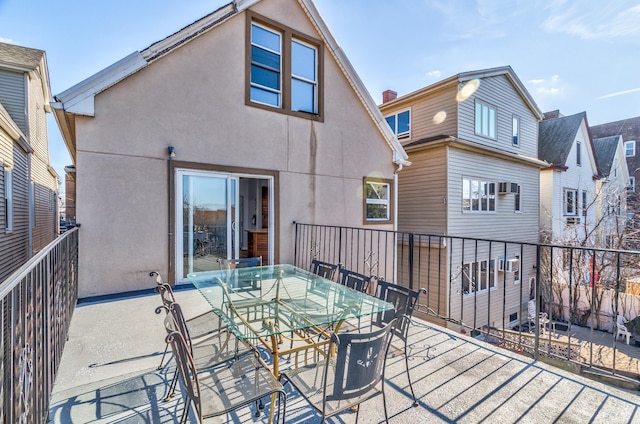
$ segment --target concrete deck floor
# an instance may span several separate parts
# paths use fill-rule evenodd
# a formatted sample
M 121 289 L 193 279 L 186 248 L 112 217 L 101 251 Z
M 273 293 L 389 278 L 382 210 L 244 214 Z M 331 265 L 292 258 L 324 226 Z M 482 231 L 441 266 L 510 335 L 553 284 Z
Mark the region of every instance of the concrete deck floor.
M 436 327 L 412 326 L 410 334 L 410 364 L 412 377 L 420 405 L 412 408 L 402 355 L 392 353 L 387 361 L 386 380 L 387 405 L 391 423 L 587 423 L 640 423 L 640 397 L 638 392 L 627 391 L 591 380 L 495 347 L 486 343 Z M 75 310 L 50 405 L 50 423 L 177 423 L 182 411 L 182 399 L 179 395 L 169 402 L 162 401 L 171 369 L 156 370 L 164 348 L 163 314 L 157 316 L 153 311 L 160 302 L 159 295 L 156 294 L 80 305 Z M 287 387 L 287 423 L 319 422 L 319 417 L 291 387 Z M 207 304 L 196 290 L 179 290 L 176 295 L 184 310 L 194 315 L 207 309 Z M 381 396 L 362 403 L 359 423 L 378 423 L 384 421 Z M 266 414 L 255 419 L 252 406 L 212 422 L 267 422 Z M 329 422 L 355 422 L 355 413 L 345 411 Z M 196 422 L 192 413 L 190 422 Z

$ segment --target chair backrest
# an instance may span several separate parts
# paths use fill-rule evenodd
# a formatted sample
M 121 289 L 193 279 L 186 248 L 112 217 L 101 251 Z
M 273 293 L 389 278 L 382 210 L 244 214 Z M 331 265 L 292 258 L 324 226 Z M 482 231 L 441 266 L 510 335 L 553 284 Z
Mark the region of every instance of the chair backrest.
M 155 290 L 159 292 L 162 300 L 162 304 L 168 308 L 170 304 L 176 301 L 173 291 L 171 287 L 168 283 L 164 283 L 162 278 L 158 272 L 153 271 L 148 274 L 152 277 L 156 276 L 156 285 Z
M 328 381 L 328 365 L 325 369 L 324 383 L 324 399 L 329 400 L 346 400 L 358 397 L 373 389 L 384 377 L 385 364 L 388 350 L 393 336 L 392 328 L 397 324 L 395 319 L 382 328 L 366 333 L 344 333 L 331 335 L 330 352 L 335 348 L 335 375 L 333 381 Z
M 394 309 L 380 312 L 374 318 L 371 324 L 381 327 L 395 319 L 404 316 L 411 317 L 419 299 L 421 293 L 427 294 L 425 289 L 413 290 L 381 279 L 377 281 L 376 293 L 376 297 L 394 305 Z M 410 320 L 399 320 L 395 328 L 395 334 L 404 341 L 406 341 Z
M 170 315 L 175 327 L 175 331 L 179 331 L 183 336 L 188 346 L 190 353 L 193 353 L 191 337 L 189 333 L 189 330 L 183 313 L 181 307 L 178 303 L 174 302 L 168 305 L 168 310 L 167 317 L 165 317 L 165 322 Z
M 339 267 L 339 264 L 333 264 L 313 259 L 311 266 L 311 272 L 326 279 L 333 280 L 336 271 Z
M 530 300 L 528 303 L 528 318 L 533 319 L 535 319 L 536 315 L 536 304 L 535 300 Z
M 262 266 L 262 256 L 258 257 L 254 257 L 234 259 L 225 259 L 219 258 L 218 261 L 221 270 L 241 268 Z
M 371 277 L 360 274 L 356 272 L 345 269 L 339 269 L 340 279 L 340 284 L 351 288 L 357 291 L 363 292 L 367 291 L 369 286 Z
M 172 330 L 170 324 L 171 320 L 167 320 L 170 315 L 165 318 L 165 326 L 167 330 L 166 342 L 170 344 L 175 358 L 176 367 L 183 386 L 179 389 L 184 393 L 188 401 L 193 401 L 199 420 L 197 421 L 202 423 L 200 386 L 199 384 L 196 366 L 187 343 L 182 334 L 178 331 Z M 184 407 L 188 409 L 188 402 Z
M 616 323 L 619 331 L 620 330 L 626 332 L 628 331 L 626 325 L 625 326 L 626 321 L 624 317 L 621 315 L 617 315 L 617 319 Z

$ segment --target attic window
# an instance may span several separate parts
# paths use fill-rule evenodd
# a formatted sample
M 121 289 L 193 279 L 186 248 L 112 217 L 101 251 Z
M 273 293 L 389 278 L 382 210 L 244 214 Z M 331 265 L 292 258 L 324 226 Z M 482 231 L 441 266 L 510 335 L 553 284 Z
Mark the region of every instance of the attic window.
M 405 139 L 410 137 L 410 123 L 411 119 L 410 114 L 410 110 L 405 110 L 395 114 L 385 117 L 385 119 L 389 125 L 393 133 L 396 135 L 397 139 Z
M 247 85 L 244 104 L 252 106 L 288 114 L 308 119 L 322 121 L 323 103 L 323 46 L 321 42 L 248 10 L 247 15 L 247 52 L 246 77 Z
M 577 142 L 576 145 L 576 164 L 579 166 L 581 166 L 581 142 Z

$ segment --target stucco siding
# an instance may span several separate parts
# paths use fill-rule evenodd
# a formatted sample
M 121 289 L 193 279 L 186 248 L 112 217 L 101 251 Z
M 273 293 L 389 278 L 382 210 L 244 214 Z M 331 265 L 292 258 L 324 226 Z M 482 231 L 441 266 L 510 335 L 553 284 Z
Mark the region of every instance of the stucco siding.
M 537 157 L 538 120 L 505 75 L 498 76 L 483 78 L 475 94 L 465 101 L 458 104 L 458 137 L 510 152 L 533 158 Z M 488 103 L 495 108 L 497 116 L 496 129 L 496 139 L 492 139 L 475 134 L 475 99 Z M 520 117 L 520 147 L 514 146 L 512 140 L 513 115 Z

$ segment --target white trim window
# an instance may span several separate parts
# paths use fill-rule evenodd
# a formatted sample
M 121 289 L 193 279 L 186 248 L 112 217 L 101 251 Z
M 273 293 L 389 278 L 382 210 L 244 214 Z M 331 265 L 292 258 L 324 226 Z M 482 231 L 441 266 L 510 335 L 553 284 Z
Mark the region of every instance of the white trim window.
M 514 115 L 512 118 L 512 144 L 515 146 L 520 146 L 520 119 L 519 117 Z
M 299 111 L 311 113 L 318 113 L 318 80 L 317 49 L 309 44 L 293 38 L 291 45 L 291 109 L 294 111 Z
M 497 286 L 496 259 L 492 259 L 490 260 L 481 260 L 476 262 L 466 263 L 463 265 L 462 274 L 462 288 L 464 296 L 483 293 L 489 290 L 494 290 Z
M 496 207 L 495 195 L 496 189 L 496 183 L 472 179 L 465 179 L 463 181 L 462 207 L 464 212 L 496 212 Z
M 635 140 L 632 140 L 624 142 L 625 156 L 628 157 L 633 157 L 635 156 L 636 148 L 636 144 Z
M 4 182 L 5 220 L 5 228 L 7 232 L 13 231 L 13 212 L 14 208 L 13 201 L 13 184 L 12 169 L 10 168 L 4 170 Z
M 635 177 L 631 176 L 629 178 L 629 183 L 628 188 L 627 186 L 628 191 L 635 192 Z
M 517 260 L 517 266 L 514 270 L 514 284 L 520 284 L 521 280 L 521 265 L 520 256 L 518 255 L 513 256 L 515 257 L 513 258 Z
M 514 200 L 514 212 L 519 213 L 517 212 L 522 212 L 521 191 L 521 185 L 517 185 L 517 192 L 515 193 Z
M 564 215 L 573 216 L 578 215 L 578 204 L 577 206 L 578 198 L 578 190 L 574 189 L 564 189 L 563 204 L 563 209 Z
M 250 99 L 255 102 L 277 107 L 281 107 L 282 83 L 282 38 L 281 34 L 256 23 L 251 23 L 251 80 Z
M 410 137 L 411 119 L 411 111 L 412 110 L 408 109 L 391 115 L 386 116 L 385 119 L 389 125 L 393 133 L 396 135 L 397 139 L 406 139 Z
M 391 219 L 390 212 L 390 206 L 391 184 L 383 181 L 375 181 L 369 180 L 365 182 L 365 221 L 388 221 Z
M 475 134 L 494 139 L 496 138 L 496 119 L 497 115 L 496 110 L 494 107 L 480 101 L 476 99 L 475 104 Z
M 587 210 L 589 206 L 588 201 L 587 195 L 587 191 L 586 190 L 582 190 L 582 204 L 581 202 L 582 208 L 582 216 L 587 216 Z
M 582 153 L 582 144 L 581 142 L 577 142 L 576 145 L 576 162 L 577 166 L 581 166 L 582 165 L 581 161 Z

